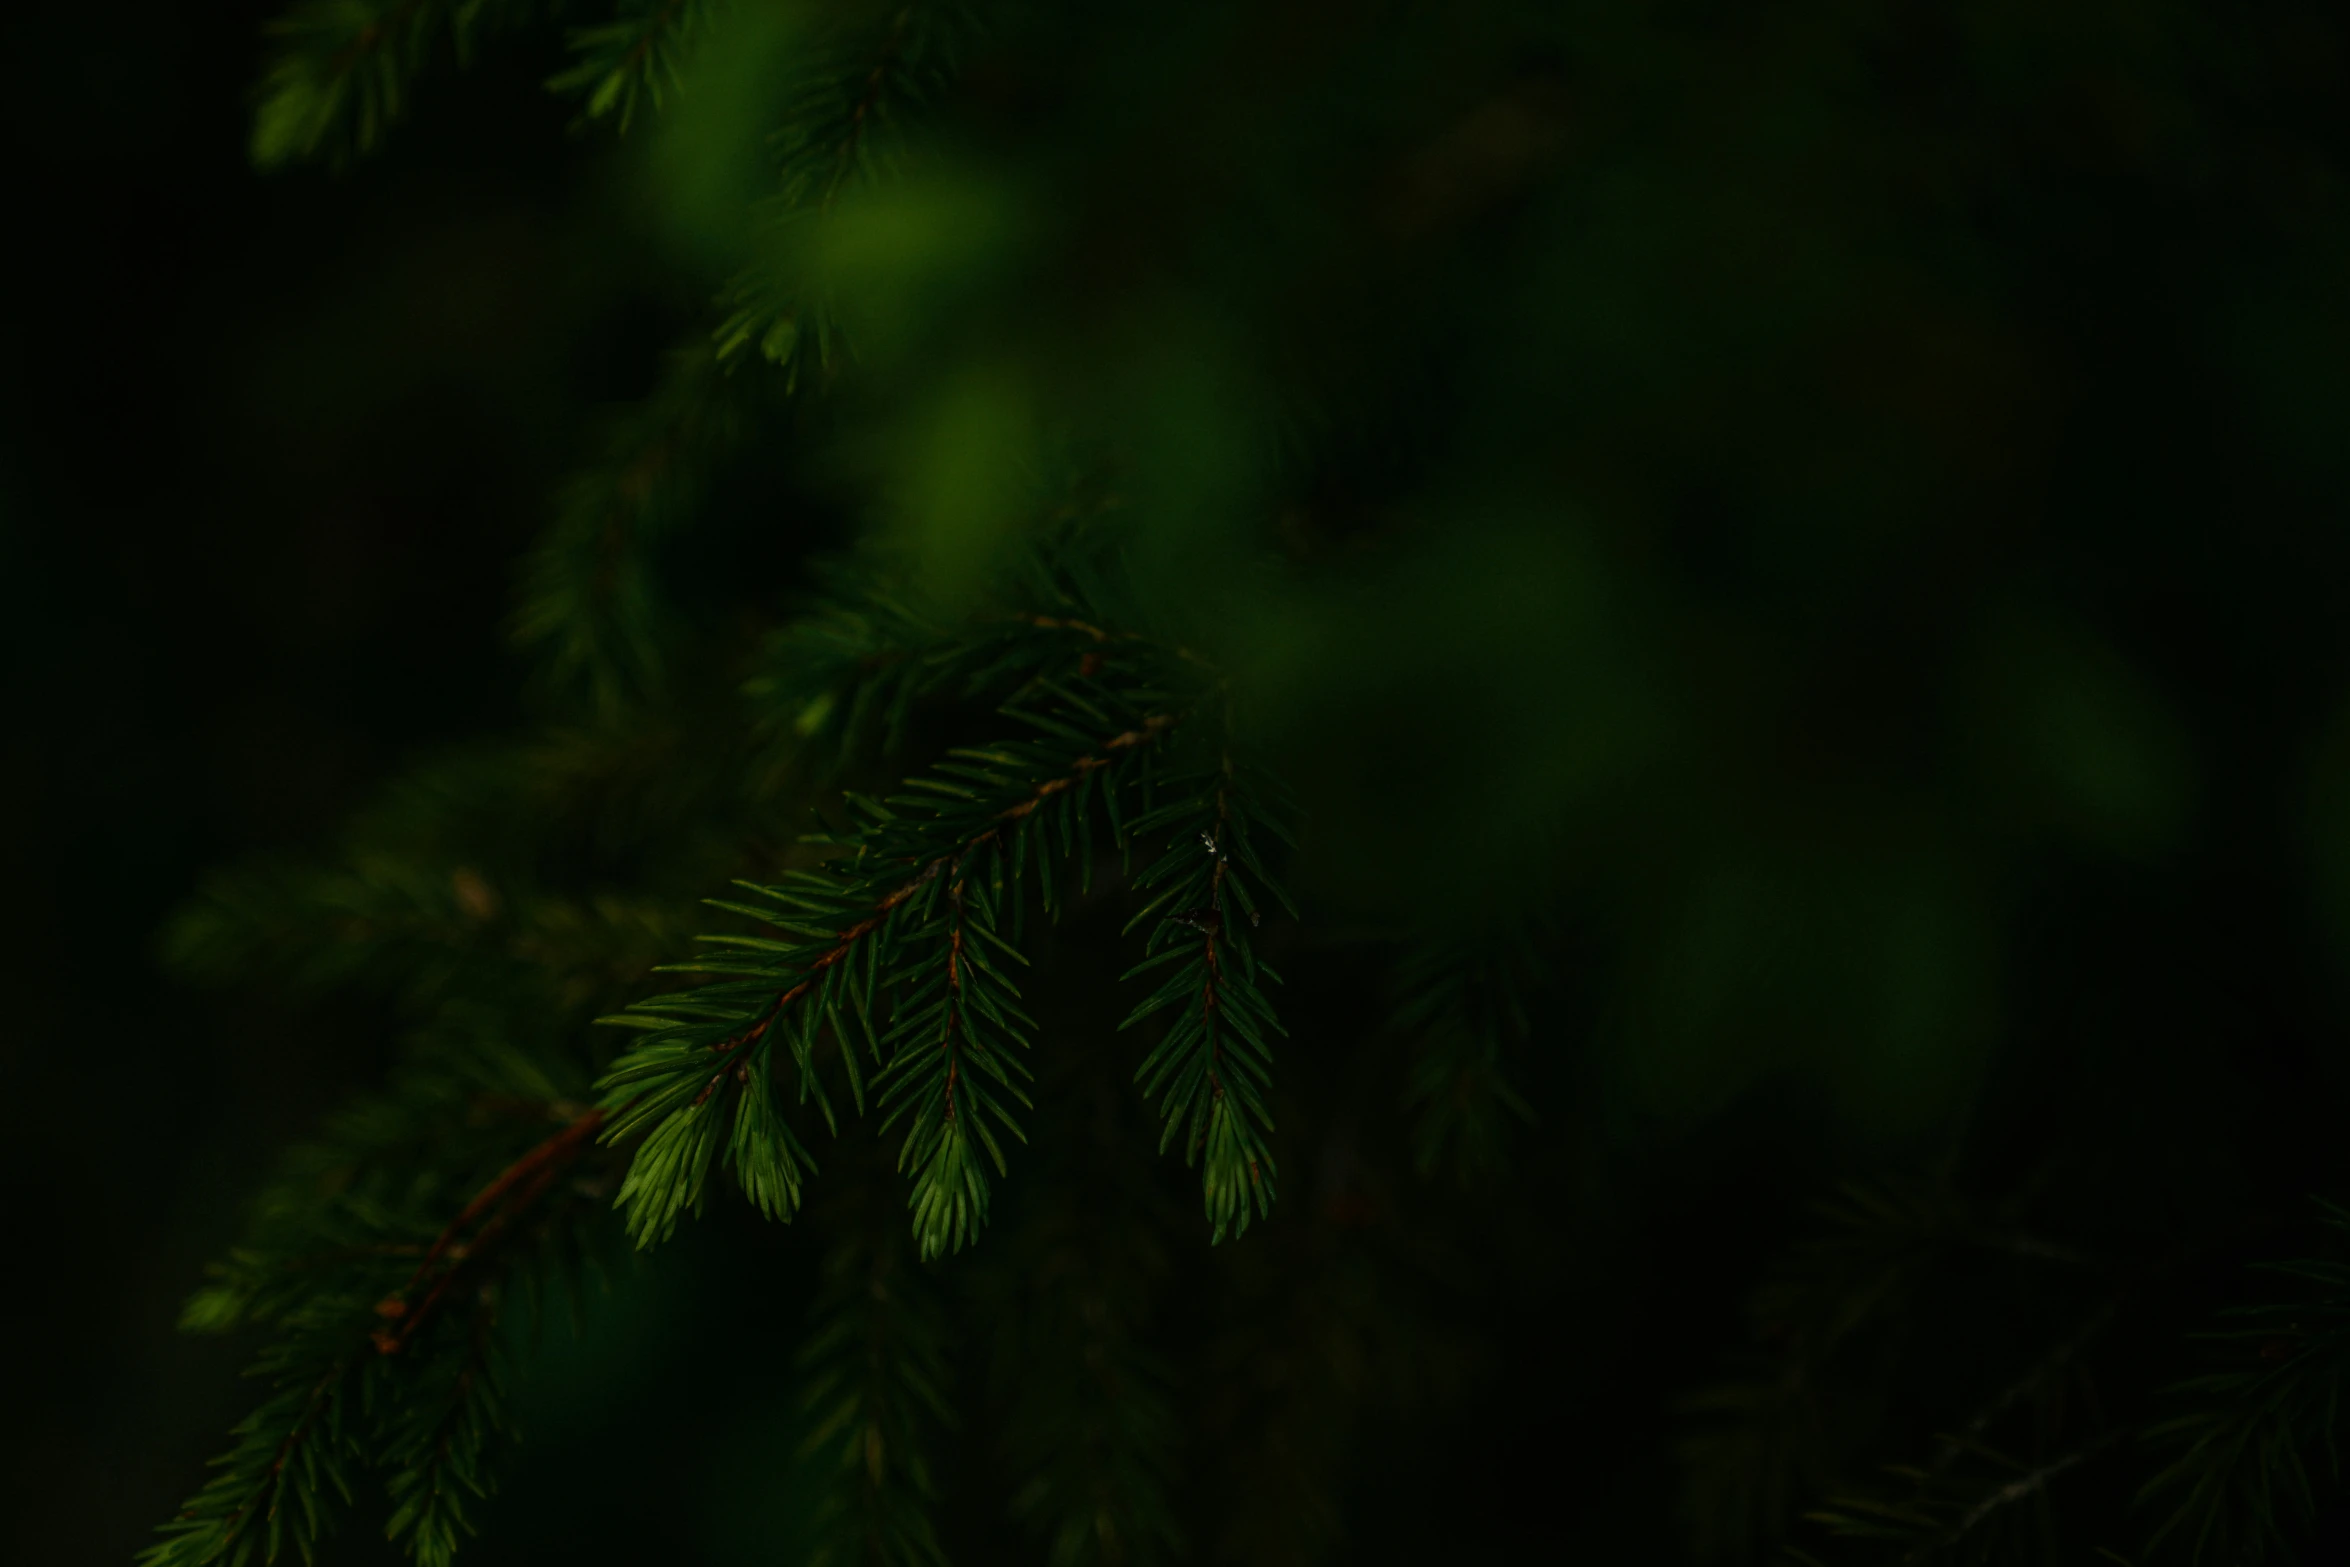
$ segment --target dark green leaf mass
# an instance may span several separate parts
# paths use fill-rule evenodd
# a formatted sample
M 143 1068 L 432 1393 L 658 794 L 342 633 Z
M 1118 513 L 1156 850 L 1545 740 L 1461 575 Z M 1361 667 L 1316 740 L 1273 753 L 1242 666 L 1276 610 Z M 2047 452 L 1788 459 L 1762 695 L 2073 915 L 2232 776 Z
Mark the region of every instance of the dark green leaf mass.
M 1083 5 L 1047 0 L 298 0 L 260 34 L 243 158 L 287 211 L 380 210 L 343 248 L 431 289 L 351 285 L 344 323 L 270 348 L 271 417 L 214 416 L 179 466 L 235 436 L 306 494 L 317 430 L 366 426 L 387 537 L 492 511 L 512 678 L 340 830 L 211 873 L 161 931 L 178 1001 L 154 1008 L 110 988 L 145 863 L 92 857 L 72 920 L 23 899 L 31 994 L 9 1093 L 33 1208 L 178 1114 L 122 1112 L 181 1039 L 299 1027 L 320 1060 L 388 1060 L 279 1162 L 180 1322 L 247 1346 L 247 1410 L 141 1567 L 638 1558 L 901 1567 L 1440 1561 L 1889 1564 L 2350 1562 L 2350 985 L 2350 21 L 2316 5 L 1502 3 Z M 427 262 L 398 259 L 420 202 L 406 139 L 498 123 L 563 175 L 560 201 L 518 228 L 479 214 Z M 99 668 L 154 603 L 70 642 L 0 532 L 0 622 L 29 669 Z M 210 516 L 180 626 L 233 622 L 297 556 Z M 110 765 L 151 792 L 333 792 L 308 775 L 215 782 L 124 705 Z M 465 418 L 570 476 L 521 500 L 431 462 Z M 189 1051 L 208 1135 L 267 1073 Z M 36 1237 L 16 1249 L 28 1299 L 73 1270 Z M 323 596 L 280 629 L 297 662 L 341 613 Z M 464 619 L 433 572 L 408 629 Z M 11 58 L 70 76 L 42 35 Z M 389 657 L 375 699 L 424 686 Z

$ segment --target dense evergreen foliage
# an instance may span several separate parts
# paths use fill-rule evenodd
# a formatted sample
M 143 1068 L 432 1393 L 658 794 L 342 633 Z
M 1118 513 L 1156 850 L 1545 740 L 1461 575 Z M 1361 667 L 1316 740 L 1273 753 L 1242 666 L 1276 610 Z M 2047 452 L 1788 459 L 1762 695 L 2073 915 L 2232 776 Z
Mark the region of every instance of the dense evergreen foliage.
M 485 51 L 531 51 L 708 310 L 640 406 L 610 421 L 520 567 L 512 631 L 534 681 L 526 729 L 420 765 L 326 856 L 226 870 L 171 925 L 169 959 L 192 979 L 377 998 L 412 1034 L 394 1077 L 291 1156 L 184 1325 L 253 1335 L 256 1404 L 147 1567 L 330 1558 L 347 1513 L 436 1565 L 484 1530 L 550 1316 L 645 1268 L 717 1208 L 748 1207 L 821 1262 L 798 1338 L 797 1510 L 774 1555 L 829 1563 L 1303 1561 L 1355 1555 L 1370 1432 L 1427 1483 L 1479 1466 L 1477 1410 L 1508 1406 L 1532 1348 L 1598 1367 L 1637 1299 L 1593 1309 L 1625 1258 L 1676 1252 L 1690 1342 L 1637 1368 L 1646 1450 L 1678 1452 L 1679 1487 L 1611 1515 L 1590 1445 L 1514 1517 L 1654 1560 L 2245 1562 L 2306 1549 L 2337 1523 L 2350 1308 L 2338 1005 L 2325 990 L 2350 876 L 2340 696 L 2344 554 L 2297 542 L 2340 521 L 2344 236 L 2338 23 L 2187 8 L 1046 5 L 623 0 L 607 12 L 498 0 L 303 0 L 272 33 L 251 148 L 263 167 L 355 169 Z M 1692 1216 L 1659 1166 L 1745 1157 L 1814 1200 Z M 2201 341 L 2214 380 L 2155 429 L 2113 412 L 2166 330 Z M 2180 501 L 2165 446 L 2224 437 L 2258 479 Z M 708 1327 L 707 1376 L 780 1329 L 773 1309 Z M 2164 290 L 2233 267 L 2204 318 L 2173 314 Z

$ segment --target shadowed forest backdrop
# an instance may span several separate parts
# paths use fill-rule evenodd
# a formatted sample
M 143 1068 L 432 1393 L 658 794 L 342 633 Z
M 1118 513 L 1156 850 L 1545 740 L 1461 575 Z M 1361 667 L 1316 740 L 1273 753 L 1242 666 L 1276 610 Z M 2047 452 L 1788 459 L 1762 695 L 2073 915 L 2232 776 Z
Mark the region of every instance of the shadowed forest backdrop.
M 1303 830 L 1261 940 L 1284 970 L 1272 1213 L 1211 1249 L 1195 1174 L 1160 1158 L 1124 1218 L 1068 1241 L 1044 1196 L 1088 1155 L 1051 1125 L 1118 1126 L 1155 1148 L 1139 1094 L 1085 1121 L 1087 1040 L 1133 1073 L 1115 928 L 1070 922 L 1028 984 L 1046 1100 L 979 1243 L 936 1264 L 960 1409 L 929 1510 L 954 1561 L 1044 1560 L 1057 1429 L 1023 1402 L 1058 1258 L 1137 1248 L 1185 1399 L 1158 1489 L 1171 1527 L 1052 1559 L 1313 1561 L 1477 1560 L 1524 1547 L 1603 1560 L 2185 1560 L 2250 1534 L 2350 1557 L 2325 1445 L 2350 1346 L 2350 1293 L 2323 1206 L 2350 1198 L 2350 38 L 2329 6 L 1982 5 L 1205 7 L 1162 19 L 985 6 L 835 234 L 758 227 L 798 53 L 902 14 L 737 2 L 642 100 L 545 85 L 600 46 L 548 23 L 429 56 L 387 135 L 351 158 L 292 111 L 254 121 L 273 6 L 52 8 L 8 20 L 15 258 L 0 439 L 0 672 L 9 702 L 0 1090 L 11 1193 L 6 1529 L 24 1561 L 121 1563 L 149 1544 L 258 1396 L 246 1341 L 174 1328 L 286 1153 L 466 1004 L 480 952 L 541 968 L 580 1052 L 621 1048 L 570 1023 L 649 996 L 736 875 L 772 878 L 842 773 L 884 781 L 998 732 L 984 702 L 921 709 L 900 749 L 804 764 L 848 723 L 809 643 L 773 635 L 863 541 L 938 615 L 978 614 L 1044 520 L 1114 514 L 1139 615 L 1224 671 L 1242 738 L 1296 796 Z M 800 1561 L 825 1506 L 793 1360 L 821 1284 L 818 1226 L 764 1222 L 725 1176 L 703 1215 L 548 1325 L 514 1388 L 518 1447 L 462 1561 Z M 609 621 L 565 618 L 563 538 L 600 483 L 631 498 L 663 477 L 613 459 L 721 350 L 752 441 L 707 472 Z M 1469 1130 L 1430 1131 L 1434 976 L 1523 948 L 1526 1004 Z M 321 911 L 301 865 L 420 893 L 456 938 L 382 958 Z M 370 1493 L 323 1559 L 394 1560 Z M 822 1193 L 900 1190 L 819 1142 Z

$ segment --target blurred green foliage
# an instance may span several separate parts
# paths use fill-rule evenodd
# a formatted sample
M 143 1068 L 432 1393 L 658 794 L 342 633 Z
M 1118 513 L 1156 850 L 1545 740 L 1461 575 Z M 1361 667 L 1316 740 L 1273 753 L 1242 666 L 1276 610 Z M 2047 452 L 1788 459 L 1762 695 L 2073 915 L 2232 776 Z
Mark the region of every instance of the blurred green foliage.
M 238 55 L 30 33 L 22 58 L 132 61 L 102 115 L 60 86 L 24 124 L 92 126 L 44 211 L 166 210 L 188 104 L 219 214 L 153 305 L 141 227 L 52 263 L 63 329 L 33 328 L 0 497 L 10 685 L 52 740 L 0 799 L 58 845 L 19 844 L 23 1038 L 81 1038 L 117 967 L 211 858 L 261 848 L 170 926 L 171 962 L 273 999 L 234 1007 L 138 980 L 128 1150 L 107 1166 L 66 1126 L 27 1133 L 28 1187 L 81 1191 L 27 1250 L 65 1256 L 197 1166 L 218 1193 L 377 1065 L 473 1016 L 595 1070 L 587 1018 L 640 997 L 730 875 L 780 875 L 811 812 L 979 739 L 993 658 L 956 640 L 1023 599 L 1032 552 L 1079 516 L 1117 541 L 1134 625 L 1220 680 L 1237 736 L 1300 797 L 1299 925 L 1265 939 L 1292 984 L 1275 1115 L 1287 1210 L 1211 1255 L 1180 1200 L 1096 1147 L 1155 1142 L 1118 1069 L 1054 1064 L 988 1260 L 931 1283 L 1002 1329 L 954 1345 L 961 1433 L 868 1475 L 968 1558 L 1311 1560 L 1497 1554 L 1521 1530 L 1564 1552 L 1755 1559 L 1798 1534 L 1818 1560 L 2139 1558 L 2167 1502 L 2131 1503 L 2209 1307 L 2269 1291 L 2238 1263 L 2323 1248 L 2302 1199 L 2339 1191 L 2350 944 L 2350 542 L 2344 541 L 2350 32 L 2317 5 L 1544 6 L 644 4 L 589 8 L 346 0 L 296 6 L 266 37 L 257 115 L 234 124 Z M 835 1323 L 844 1269 L 895 1244 L 844 1230 L 830 1265 L 721 1209 L 696 1239 L 549 1336 L 521 1408 L 534 1445 L 479 1556 L 817 1549 L 843 1495 L 813 1479 L 779 1322 Z M 2337 1372 L 2292 1326 L 2198 1384 L 2258 1464 L 2189 1494 L 2259 1498 L 2323 1433 L 2258 1426 Z M 87 1272 L 118 1300 L 166 1293 L 227 1235 L 222 1198 L 139 1232 L 159 1260 Z M 1122 961 L 1073 934 L 1040 971 L 1074 995 L 1038 1034 L 1099 1051 L 1123 1006 L 1087 976 Z M 701 1438 L 626 1486 L 591 1483 L 604 1449 L 653 1419 Z M 34 1106 L 80 1091 L 54 1047 L 11 1046 L 9 1092 Z M 1050 1353 L 1073 1342 L 1150 1390 L 1126 1404 Z M 2338 1502 L 2252 1508 L 2325 1549 Z M 894 1207 L 888 1172 L 844 1168 L 844 1206 Z M 1097 1485 L 1135 1504 L 1107 1534 L 1076 1525 Z M 164 1517 L 172 1474 L 121 1507 Z M 91 889 L 141 879 L 119 917 Z M 590 1505 L 641 1521 L 597 1540 Z

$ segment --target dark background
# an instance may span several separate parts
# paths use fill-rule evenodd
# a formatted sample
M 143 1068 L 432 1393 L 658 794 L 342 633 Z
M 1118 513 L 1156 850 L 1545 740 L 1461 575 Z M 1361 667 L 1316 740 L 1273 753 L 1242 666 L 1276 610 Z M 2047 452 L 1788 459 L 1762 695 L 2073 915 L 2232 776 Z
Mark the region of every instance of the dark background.
M 156 926 L 208 866 L 257 850 L 317 848 L 401 759 L 508 724 L 517 713 L 517 667 L 503 649 L 512 564 L 602 404 L 643 394 L 677 306 L 655 296 L 642 247 L 596 214 L 597 163 L 539 83 L 545 50 L 509 50 L 481 74 L 440 82 L 395 148 L 350 176 L 255 176 L 244 154 L 267 5 L 12 8 L 4 48 L 29 69 L 8 99 L 12 296 L 4 314 L 5 436 L 0 438 L 0 685 L 10 717 L 0 780 L 0 971 L 12 1005 L 0 1042 L 9 1220 L 2 1553 L 17 1561 L 123 1563 L 190 1489 L 249 1393 L 236 1374 L 246 1348 L 174 1334 L 177 1307 L 281 1148 L 380 1066 L 394 1027 L 371 1011 L 291 1013 L 165 985 L 151 954 Z
M 513 565 L 598 410 L 649 387 L 660 350 L 696 317 L 565 106 L 537 90 L 547 50 L 509 47 L 470 77 L 435 79 L 388 152 L 345 177 L 248 170 L 246 102 L 268 6 L 146 6 L 19 13 L 4 46 L 29 68 L 9 92 L 13 258 L 0 455 L 0 675 L 7 699 L 0 879 L 0 1091 L 8 1214 L 4 1529 L 16 1560 L 121 1564 L 185 1495 L 246 1403 L 241 1346 L 175 1335 L 178 1305 L 280 1149 L 383 1064 L 394 1022 L 359 1008 L 292 1011 L 167 985 L 150 957 L 154 928 L 209 866 L 260 850 L 313 848 L 405 758 L 513 723 L 523 699 L 503 631 Z M 2032 467 L 2018 518 L 2045 590 L 2123 649 L 2175 715 L 2198 783 L 2190 827 L 2156 857 L 2056 846 L 2037 856 L 2014 904 L 2011 1071 L 2046 1074 L 2031 1124 L 1979 1130 L 1989 1147 L 2061 1142 L 2067 1122 L 2133 1115 L 2147 1062 L 2223 1048 L 2230 1096 L 2198 1107 L 2248 1129 L 2204 1146 L 2253 1150 L 2226 1170 L 2173 1169 L 2180 1190 L 2341 1188 L 2335 1092 L 2341 968 L 2326 911 L 2330 818 L 2315 794 L 2350 675 L 2350 211 L 2342 28 L 2318 8 L 2262 7 L 2156 92 L 2125 63 L 2041 77 L 2018 44 L 2006 136 L 1974 147 L 2006 328 L 2029 349 L 2031 397 L 2004 456 Z M 1690 1146 L 1661 1145 L 1617 1179 L 1640 1194 L 1579 1239 L 1583 1270 L 1545 1296 L 1494 1301 L 1490 1337 L 1513 1371 L 1487 1403 L 1446 1416 L 1437 1471 L 1401 1432 L 1369 1433 L 1352 1528 L 1366 1548 L 1504 1540 L 1540 1510 L 1564 1540 L 1641 1551 L 1612 1530 L 1668 1510 L 1665 1397 L 1707 1375 L 1745 1271 L 1828 1171 L 1807 1141 L 1817 1107 L 1760 1096 Z M 480 1558 L 755 1560 L 783 1430 L 689 1428 L 696 1302 L 793 1273 L 774 1236 L 720 1219 L 680 1238 L 665 1269 L 601 1320 L 603 1381 L 546 1370 L 526 1458 Z M 1742 572 L 1694 507 L 1675 542 L 1693 595 Z M 681 1434 L 605 1490 L 613 1446 L 649 1423 Z M 782 1348 L 729 1369 L 746 1410 L 783 1385 Z

